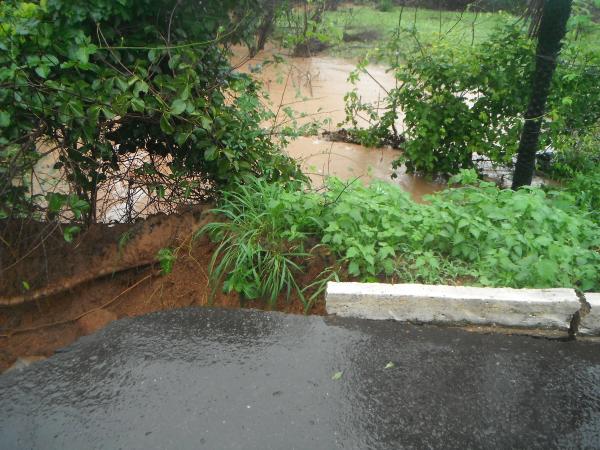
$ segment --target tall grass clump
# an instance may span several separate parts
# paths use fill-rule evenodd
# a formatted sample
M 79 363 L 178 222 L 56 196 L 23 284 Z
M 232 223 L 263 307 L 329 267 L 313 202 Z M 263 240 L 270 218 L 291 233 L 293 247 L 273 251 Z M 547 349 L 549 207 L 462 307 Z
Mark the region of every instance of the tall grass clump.
M 212 296 L 221 283 L 225 292 L 238 292 L 242 299 L 263 299 L 273 306 L 283 291 L 288 299 L 293 292 L 297 295 L 307 311 L 316 297 L 322 290 L 325 282 L 303 286 L 298 285 L 297 277 L 302 274 L 311 255 L 311 250 L 318 242 L 322 224 L 319 216 L 324 199 L 318 195 L 305 191 L 305 186 L 300 183 L 271 184 L 261 179 L 253 179 L 250 183 L 237 185 L 236 189 L 225 194 L 220 204 L 213 212 L 224 220 L 208 224 L 200 230 L 199 234 L 206 233 L 219 244 L 209 266 Z

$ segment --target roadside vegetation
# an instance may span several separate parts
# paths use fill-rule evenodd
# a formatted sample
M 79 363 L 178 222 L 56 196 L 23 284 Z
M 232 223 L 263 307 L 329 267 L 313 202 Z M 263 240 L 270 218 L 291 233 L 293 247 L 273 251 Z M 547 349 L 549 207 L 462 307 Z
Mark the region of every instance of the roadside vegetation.
M 543 9 L 525 20 L 526 1 L 478 2 L 467 8 L 448 0 L 446 10 L 405 6 L 389 1 L 347 3 L 321 0 L 243 0 L 192 2 L 170 0 L 6 1 L 0 4 L 0 222 L 39 221 L 63 230 L 64 240 L 75 242 L 85 229 L 99 220 L 99 207 L 111 191 L 120 192 L 124 204 L 116 220 L 130 223 L 150 212 L 176 212 L 186 205 L 213 202 L 216 220 L 199 230 L 195 237 L 208 236 L 217 244 L 208 272 L 212 291 L 239 292 L 241 301 L 258 299 L 275 306 L 281 296 L 298 298 L 307 313 L 321 296 L 327 281 L 335 279 L 522 287 L 575 287 L 585 291 L 600 290 L 600 4 L 597 0 L 574 0 L 565 35 L 545 36 Z M 260 82 L 230 66 L 231 46 L 245 46 L 251 56 L 262 50 L 268 37 L 296 58 L 323 53 L 357 59 L 350 81 L 369 76 L 369 63 L 382 64 L 398 82 L 377 105 L 363 102 L 357 89 L 346 94 L 346 126 L 353 139 L 371 148 L 387 141 L 403 142 L 395 166 L 419 175 L 447 180 L 450 188 L 416 203 L 394 183 L 381 181 L 365 186 L 359 181 L 328 179 L 325 189 L 315 190 L 284 147 L 298 133 L 291 109 L 283 107 L 289 126 L 264 126 L 279 116 L 262 102 Z M 504 188 L 485 180 L 482 163 L 512 171 L 518 158 L 538 150 L 537 171 L 557 181 L 554 186 Z M 0 234 L 9 265 L 23 253 L 43 247 L 43 235 L 23 246 Z M 166 247 L 155 255 L 164 275 L 176 269 L 178 252 Z M 311 281 L 300 283 L 301 274 L 311 273 L 311 266 L 318 268 Z M 147 199 L 145 209 L 136 206 L 141 195 Z M 534 123 L 535 133 L 523 132 Z
M 262 298 L 274 300 L 283 291 L 303 291 L 293 280 L 307 269 L 313 252 L 333 253 L 335 263 L 317 277 L 315 285 L 321 287 L 334 277 L 363 281 L 385 281 L 397 283 L 457 284 L 516 287 L 539 287 L 574 286 L 586 291 L 600 289 L 600 225 L 592 220 L 587 204 L 576 205 L 575 197 L 564 191 L 529 188 L 516 191 L 498 188 L 494 183 L 478 181 L 475 171 L 464 171 L 450 181 L 473 184 L 448 189 L 427 197 L 427 203 L 417 203 L 397 186 L 384 182 L 376 182 L 367 187 L 358 182 L 346 183 L 334 178 L 329 180 L 326 191 L 313 192 L 294 184 L 270 184 L 258 179 L 225 196 L 216 210 L 226 221 L 207 225 L 200 233 L 208 232 L 220 245 L 213 259 L 212 281 L 215 286 L 223 282 L 224 290 L 240 292 L 247 299 Z
M 397 141 L 399 133 L 407 140 L 396 165 L 405 164 L 409 171 L 432 175 L 454 175 L 461 169 L 475 168 L 477 161 L 483 160 L 497 166 L 511 166 L 518 149 L 524 123 L 523 114 L 531 97 L 539 94 L 530 92 L 534 74 L 536 45 L 522 24 L 510 24 L 494 29 L 486 40 L 474 45 L 458 46 L 445 38 L 426 45 L 422 44 L 421 32 L 400 27 L 384 49 L 377 52 L 394 73 L 398 83 L 377 106 L 362 101 L 356 90 L 346 96 L 347 123 L 356 140 L 373 147 L 390 135 Z M 593 46 L 576 38 L 572 29 L 560 56 L 551 86 L 544 119 L 541 123 L 540 149 L 551 148 L 557 164 L 567 171 L 574 162 L 582 169 L 583 160 L 588 160 L 588 169 L 596 170 L 599 150 L 593 148 L 600 116 L 600 45 Z M 367 65 L 369 60 L 365 58 L 352 75 L 352 81 L 369 76 Z M 358 127 L 358 117 L 369 121 L 368 127 Z

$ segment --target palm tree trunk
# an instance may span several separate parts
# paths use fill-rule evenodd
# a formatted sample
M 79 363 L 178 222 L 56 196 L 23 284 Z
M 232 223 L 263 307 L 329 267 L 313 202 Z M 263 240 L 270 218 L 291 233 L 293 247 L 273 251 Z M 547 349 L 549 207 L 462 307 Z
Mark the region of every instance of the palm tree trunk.
M 545 0 L 544 6 L 538 32 L 538 41 L 536 53 L 536 64 L 533 76 L 529 105 L 525 115 L 525 122 L 519 145 L 517 160 L 513 177 L 512 189 L 517 189 L 522 186 L 531 184 L 535 167 L 535 159 L 543 117 L 552 79 L 556 66 L 556 60 L 561 48 L 561 42 L 566 32 L 566 26 L 571 10 L 572 0 Z

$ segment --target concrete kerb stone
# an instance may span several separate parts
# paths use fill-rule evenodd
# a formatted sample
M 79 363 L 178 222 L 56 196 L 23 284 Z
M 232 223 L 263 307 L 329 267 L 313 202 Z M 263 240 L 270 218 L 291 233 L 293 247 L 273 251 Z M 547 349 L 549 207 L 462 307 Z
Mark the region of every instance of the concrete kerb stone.
M 600 293 L 585 293 L 584 297 L 590 308 L 589 312 L 582 316 L 579 326 L 579 333 L 583 335 L 600 335 Z
M 468 324 L 483 325 L 500 325 L 509 327 L 538 328 L 568 330 L 574 314 L 580 310 L 581 304 L 574 290 L 565 288 L 547 289 L 486 288 L 436 285 L 329 282 L 327 286 L 326 299 L 326 308 L 328 313 L 341 316 L 381 320 L 390 319 L 422 323 Z M 588 313 L 589 321 L 600 317 L 600 303 L 597 303 L 596 316 Z

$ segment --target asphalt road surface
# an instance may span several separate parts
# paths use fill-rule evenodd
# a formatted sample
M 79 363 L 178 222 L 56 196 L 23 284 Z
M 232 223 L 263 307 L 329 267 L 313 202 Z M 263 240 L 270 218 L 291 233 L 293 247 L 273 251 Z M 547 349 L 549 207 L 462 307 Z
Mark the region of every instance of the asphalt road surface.
M 38 362 L 25 369 L 0 376 L 0 449 L 119 449 L 232 449 L 511 448 L 600 448 L 600 345 L 587 342 L 562 342 L 519 336 L 473 334 L 462 330 L 379 321 L 296 316 L 255 311 L 194 308 L 162 312 L 114 322 L 99 333 L 84 338 L 45 361 Z

